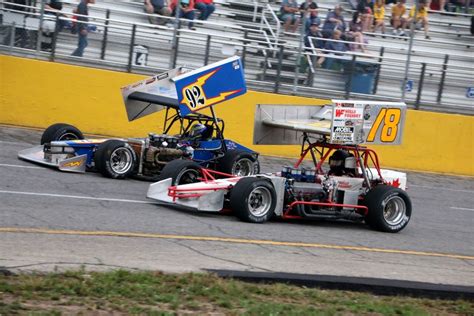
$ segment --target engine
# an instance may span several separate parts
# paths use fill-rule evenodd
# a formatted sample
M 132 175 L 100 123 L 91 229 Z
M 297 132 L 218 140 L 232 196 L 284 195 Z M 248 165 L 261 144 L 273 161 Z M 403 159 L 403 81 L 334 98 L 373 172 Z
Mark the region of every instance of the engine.
M 192 157 L 193 149 L 186 145 L 179 144 L 179 139 L 180 138 L 164 134 L 151 134 L 149 137 L 148 144 L 145 149 L 143 165 L 143 173 L 151 176 L 158 175 L 166 164 L 170 161 L 184 157 Z
M 288 179 L 286 183 L 286 200 L 290 204 L 295 201 L 304 202 L 314 202 L 327 203 L 331 201 L 338 204 L 346 204 L 357 205 L 363 180 L 358 178 L 318 176 L 314 169 L 284 167 L 281 174 L 284 177 Z M 353 208 L 349 207 L 305 204 L 301 203 L 294 206 L 297 214 L 304 217 L 325 218 L 347 218 L 358 217 Z

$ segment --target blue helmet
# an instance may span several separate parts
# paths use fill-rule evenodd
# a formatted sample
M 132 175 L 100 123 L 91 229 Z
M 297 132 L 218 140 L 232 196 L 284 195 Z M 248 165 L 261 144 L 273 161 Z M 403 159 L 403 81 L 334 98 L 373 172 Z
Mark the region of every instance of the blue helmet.
M 207 129 L 206 125 L 199 123 L 195 123 L 191 128 L 189 132 L 189 137 L 192 139 L 197 139 L 201 138 L 203 134 Z

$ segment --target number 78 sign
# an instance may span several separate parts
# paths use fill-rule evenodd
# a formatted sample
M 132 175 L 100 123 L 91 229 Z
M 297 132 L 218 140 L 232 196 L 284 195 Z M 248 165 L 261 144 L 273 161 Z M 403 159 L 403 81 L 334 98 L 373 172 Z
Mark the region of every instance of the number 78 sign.
M 406 113 L 406 106 L 404 103 L 390 102 L 366 101 L 340 100 L 333 100 L 333 111 L 331 133 L 331 142 L 338 144 L 359 144 L 364 143 L 368 144 L 397 145 L 401 143 Z

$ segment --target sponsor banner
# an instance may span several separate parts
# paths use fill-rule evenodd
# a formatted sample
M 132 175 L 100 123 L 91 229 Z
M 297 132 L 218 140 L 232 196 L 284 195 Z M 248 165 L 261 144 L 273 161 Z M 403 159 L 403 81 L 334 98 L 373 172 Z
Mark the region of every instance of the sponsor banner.
M 229 100 L 246 93 L 246 87 L 243 69 L 240 58 L 235 56 L 199 69 L 174 78 L 181 114 L 184 116 L 192 112 L 196 112 L 210 106 Z
M 403 129 L 405 121 L 406 106 L 404 103 L 388 102 L 366 101 L 333 100 L 334 107 L 333 111 L 330 141 L 335 144 L 360 144 L 364 143 L 371 144 L 384 144 L 397 145 L 401 143 Z

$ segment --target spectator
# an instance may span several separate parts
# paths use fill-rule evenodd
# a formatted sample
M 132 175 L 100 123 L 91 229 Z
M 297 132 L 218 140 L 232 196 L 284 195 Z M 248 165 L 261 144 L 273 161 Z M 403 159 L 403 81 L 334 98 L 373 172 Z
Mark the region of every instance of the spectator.
M 61 13 L 63 6 L 62 1 L 54 0 L 50 0 L 49 3 L 45 3 L 45 14 L 51 16 L 55 16 L 66 17 L 66 15 Z M 59 23 L 58 27 L 58 31 L 60 31 L 64 29 L 64 28 L 69 29 L 71 28 L 71 23 L 67 20 L 58 19 L 58 23 Z M 54 30 L 54 26 L 51 30 L 49 29 L 45 30 L 48 31 L 53 32 Z
M 176 16 L 176 9 L 180 10 L 179 11 L 179 18 L 185 18 L 189 20 L 190 20 L 188 27 L 190 29 L 195 30 L 193 21 L 194 21 L 195 16 L 194 7 L 194 0 L 177 0 L 172 0 L 170 5 L 172 12 L 173 16 Z M 179 1 L 179 7 L 178 5 L 178 1 Z
M 94 4 L 96 0 L 81 0 L 74 12 L 75 13 L 82 16 L 77 16 L 77 22 L 78 42 L 78 46 L 76 50 L 72 54 L 72 56 L 82 57 L 85 49 L 88 44 L 87 38 L 88 32 L 88 4 Z
M 372 16 L 373 8 L 373 3 L 372 1 L 364 0 L 359 0 L 358 7 L 357 5 L 357 10 L 359 13 L 361 17 L 362 27 L 362 31 L 365 32 L 370 31 L 371 28 L 373 24 L 373 14 Z
M 324 43 L 322 39 L 321 38 L 323 37 L 322 34 L 319 29 L 319 23 L 315 22 L 311 23 L 311 24 L 307 33 L 306 32 L 305 41 L 305 47 L 307 48 L 311 48 L 311 42 L 313 43 L 312 47 L 319 49 L 323 49 L 324 47 Z M 320 38 L 318 39 L 313 39 L 315 38 Z
M 146 13 L 150 14 L 149 18 L 149 22 L 152 24 L 157 24 L 162 25 L 166 24 L 167 20 L 159 17 L 152 16 L 153 14 L 157 14 L 159 16 L 170 16 L 171 14 L 171 9 L 168 4 L 166 0 L 145 0 L 144 4 L 145 8 L 144 8 Z
M 334 30 L 332 34 L 333 34 L 332 39 L 335 41 L 327 41 L 325 45 L 324 49 L 329 50 L 331 50 L 330 54 L 337 55 L 343 55 L 341 54 L 336 52 L 345 52 L 347 51 L 347 47 L 345 43 L 340 41 L 343 34 L 342 31 L 338 30 Z M 325 57 L 320 57 L 317 62 L 317 66 L 319 67 L 323 64 L 326 59 Z
M 298 4 L 296 0 L 283 0 L 282 3 L 280 10 L 280 18 L 284 23 L 284 31 L 287 32 L 296 32 L 296 30 L 300 22 L 300 18 L 297 15 L 298 10 L 299 12 L 298 5 Z
M 430 39 L 430 37 L 428 34 L 428 8 L 426 2 L 421 0 L 418 4 L 418 11 L 415 18 L 415 14 L 416 6 L 413 6 L 410 11 L 409 15 L 408 24 L 421 22 L 421 23 L 424 28 L 425 39 Z
M 375 19 L 373 32 L 376 32 L 379 27 L 381 28 L 382 34 L 385 34 L 385 26 L 384 22 L 385 14 L 385 5 L 384 0 L 376 0 L 374 7 L 374 19 Z
M 319 24 L 315 20 L 310 26 L 304 38 L 305 51 L 311 54 L 315 53 L 313 49 L 319 50 L 324 48 L 324 43 L 322 39 L 322 35 L 319 29 Z M 308 63 L 306 57 L 303 57 L 300 61 L 300 72 L 303 73 L 307 71 Z M 316 66 L 320 66 L 317 63 Z
M 365 41 L 364 36 L 362 30 L 362 23 L 359 12 L 354 12 L 352 21 L 350 22 L 349 27 L 349 31 L 347 35 L 346 34 L 346 39 L 349 40 L 356 42 L 359 45 L 351 45 L 351 50 L 355 50 L 358 46 L 363 53 L 367 52 L 366 51 L 365 46 Z
M 322 31 L 323 36 L 327 38 L 332 38 L 335 30 L 339 30 L 342 34 L 345 32 L 346 28 L 346 24 L 343 16 L 342 15 L 343 9 L 340 5 L 336 5 L 333 11 L 329 12 L 324 23 Z
M 406 26 L 407 19 L 405 17 L 406 9 L 405 4 L 405 0 L 398 0 L 397 4 L 392 6 L 391 15 L 391 20 L 390 22 L 393 28 L 393 35 L 405 36 L 405 34 L 404 30 Z
M 307 0 L 302 3 L 300 7 L 300 11 L 302 12 L 302 19 L 304 14 L 306 14 L 305 31 L 306 33 L 309 32 L 310 27 L 313 23 L 317 23 L 318 27 L 321 22 L 320 18 L 318 16 L 318 7 L 317 3 L 312 0 Z
M 207 20 L 211 14 L 215 11 L 215 6 L 213 2 L 213 0 L 196 0 L 195 3 L 195 7 L 199 12 L 200 10 L 200 15 L 199 19 L 202 20 Z

